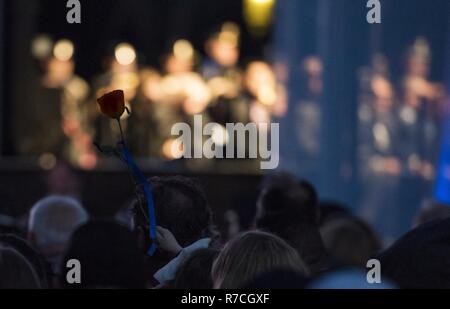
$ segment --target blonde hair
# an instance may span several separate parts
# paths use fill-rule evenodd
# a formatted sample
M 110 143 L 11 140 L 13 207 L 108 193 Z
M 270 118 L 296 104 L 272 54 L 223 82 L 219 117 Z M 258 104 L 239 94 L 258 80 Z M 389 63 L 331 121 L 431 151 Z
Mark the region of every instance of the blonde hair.
M 296 271 L 308 276 L 307 268 L 295 249 L 290 246 L 282 239 L 274 235 L 258 231 L 243 233 L 229 242 L 223 249 L 214 263 L 212 271 L 212 276 L 215 288 L 220 289 L 233 289 L 242 288 L 252 280 L 271 271 L 280 270 L 289 270 Z

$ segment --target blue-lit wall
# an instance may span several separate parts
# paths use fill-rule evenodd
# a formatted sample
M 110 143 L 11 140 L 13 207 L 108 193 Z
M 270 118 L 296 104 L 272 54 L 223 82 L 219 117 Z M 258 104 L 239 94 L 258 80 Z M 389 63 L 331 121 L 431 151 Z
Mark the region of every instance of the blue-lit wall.
M 446 203 L 450 205 L 450 97 L 448 97 L 446 104 L 446 111 L 442 131 L 442 148 L 439 167 L 437 180 L 436 184 L 436 188 L 435 197 L 438 201 Z M 450 37 L 447 35 L 447 80 L 447 93 L 450 94 Z M 450 33 L 450 18 L 448 21 L 448 34 Z M 450 11 L 450 4 L 447 9 Z

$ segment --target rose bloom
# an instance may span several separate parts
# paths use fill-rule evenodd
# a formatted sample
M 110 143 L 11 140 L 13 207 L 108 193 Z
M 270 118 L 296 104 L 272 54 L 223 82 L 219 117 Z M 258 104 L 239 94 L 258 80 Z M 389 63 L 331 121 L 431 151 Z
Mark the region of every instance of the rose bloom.
M 107 116 L 114 119 L 118 119 L 122 116 L 125 111 L 125 98 L 123 90 L 117 90 L 106 94 L 97 100 L 100 107 L 101 112 Z

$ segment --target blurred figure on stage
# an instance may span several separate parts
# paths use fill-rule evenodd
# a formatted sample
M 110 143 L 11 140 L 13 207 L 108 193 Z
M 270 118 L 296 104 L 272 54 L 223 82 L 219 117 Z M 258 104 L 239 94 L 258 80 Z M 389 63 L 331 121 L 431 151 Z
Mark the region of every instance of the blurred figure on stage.
M 96 103 L 96 99 L 108 92 L 118 89 L 122 89 L 125 94 L 125 99 L 128 110 L 132 111 L 131 101 L 136 97 L 140 83 L 138 71 L 138 64 L 137 53 L 133 46 L 128 43 L 120 43 L 114 47 L 111 54 L 107 56 L 104 63 L 105 67 L 105 71 L 98 76 L 94 78 L 93 85 L 94 90 L 91 95 L 90 104 L 90 121 L 94 124 L 96 129 L 95 136 L 95 141 L 102 144 L 107 144 L 114 145 L 120 138 L 120 131 L 115 121 L 101 116 Z M 124 113 L 121 120 L 124 131 L 127 132 L 128 128 L 128 113 Z
M 404 217 L 410 221 L 415 212 L 419 209 L 420 204 L 425 197 L 429 197 L 432 192 L 432 184 L 434 180 L 440 142 L 440 112 L 443 105 L 444 91 L 442 86 L 432 83 L 429 79 L 431 59 L 431 50 L 425 39 L 419 37 L 408 53 L 406 59 L 406 70 L 402 82 L 402 100 L 398 115 L 401 136 L 399 142 L 399 146 L 402 163 L 402 185 L 401 203 L 405 208 Z
M 246 107 L 246 103 L 242 95 L 242 73 L 238 66 L 240 54 L 240 30 L 238 26 L 230 21 L 224 24 L 207 39 L 205 46 L 207 57 L 203 62 L 200 71 L 212 92 L 212 101 L 209 109 L 209 113 L 214 121 L 221 124 L 240 122 L 246 123 L 248 119 L 248 115 Z
M 212 95 L 210 90 L 202 76 L 194 71 L 197 53 L 191 43 L 186 40 L 182 39 L 176 41 L 173 45 L 170 51 L 164 58 L 163 66 L 164 70 L 164 75 L 160 83 L 161 97 L 161 105 L 157 116 L 158 128 L 158 132 L 165 141 L 163 144 L 161 152 L 163 158 L 170 160 L 181 158 L 183 154 L 181 150 L 175 153 L 174 146 L 175 139 L 171 136 L 171 130 L 174 124 L 182 122 L 193 125 L 194 115 L 202 115 L 204 124 L 209 122 L 207 108 L 211 101 Z
M 309 56 L 302 62 L 300 70 L 301 81 L 300 89 L 301 89 L 299 101 L 294 110 L 295 116 L 297 120 L 295 126 L 296 138 L 298 142 L 299 151 L 302 155 L 299 159 L 299 167 L 303 177 L 305 177 L 314 183 L 318 183 L 319 163 L 320 146 L 321 122 L 322 115 L 321 108 L 321 99 L 323 92 L 323 64 L 320 58 L 316 56 Z
M 26 135 L 18 139 L 18 151 L 21 156 L 39 157 L 39 162 L 44 169 L 51 169 L 56 163 L 57 159 L 63 159 L 80 168 L 91 169 L 96 165 L 96 157 L 92 146 L 91 129 L 87 120 L 86 99 L 89 92 L 89 85 L 80 77 L 75 74 L 75 63 L 74 58 L 75 48 L 72 42 L 68 40 L 60 40 L 55 43 L 49 38 L 45 36 L 38 36 L 32 43 L 32 51 L 42 71 L 41 77 L 29 91 L 34 93 L 24 116 L 27 120 L 23 129 Z
M 157 158 L 161 156 L 161 151 L 164 140 L 164 136 L 161 132 L 158 119 L 164 118 L 166 112 L 162 103 L 163 94 L 161 87 L 161 81 L 162 77 L 159 72 L 152 68 L 144 68 L 140 70 L 140 86 L 136 97 L 131 104 L 133 110 L 130 116 L 127 133 L 127 140 L 129 144 L 131 152 L 137 157 L 146 158 Z
M 388 67 L 382 56 L 378 55 L 374 57 L 372 68 L 363 70 L 361 77 L 361 91 L 358 115 L 359 121 L 359 134 L 358 154 L 359 168 L 362 190 L 361 203 L 362 217 L 374 226 L 384 241 L 389 243 L 408 230 L 409 225 L 402 227 L 398 221 L 402 210 L 397 200 L 401 165 L 397 147 L 399 142 L 398 129 L 398 123 L 395 110 L 396 106 L 395 92 L 388 74 Z

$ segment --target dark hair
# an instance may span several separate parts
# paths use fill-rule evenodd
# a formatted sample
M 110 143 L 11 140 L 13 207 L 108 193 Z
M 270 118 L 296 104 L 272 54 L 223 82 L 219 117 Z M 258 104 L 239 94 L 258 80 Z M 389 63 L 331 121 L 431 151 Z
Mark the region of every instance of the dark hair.
M 244 233 L 238 236 L 227 243 L 214 263 L 212 271 L 212 277 L 215 288 L 226 289 L 235 289 L 242 288 L 258 277 L 272 271 L 281 270 L 290 270 L 299 272 L 305 275 L 309 274 L 306 267 L 295 249 L 290 246 L 282 239 L 274 235 L 257 231 Z
M 211 274 L 212 266 L 215 259 L 219 252 L 219 251 L 211 249 L 200 249 L 190 254 L 188 258 L 181 264 L 177 272 L 174 280 L 171 286 L 175 289 L 213 289 L 213 284 Z
M 0 289 L 39 289 L 40 287 L 39 280 L 33 268 L 26 258 L 22 256 L 19 252 L 11 248 L 0 246 Z
M 341 215 L 329 220 L 323 224 L 320 230 L 326 249 L 336 264 L 336 266 L 354 266 L 364 268 L 371 257 L 381 249 L 381 243 L 375 233 L 366 223 L 359 219 L 351 216 L 345 216 Z
M 414 220 L 414 226 L 416 227 L 436 220 L 440 220 L 450 218 L 450 206 L 434 201 L 426 201 L 423 205 L 418 212 Z
M 275 234 L 280 237 L 297 250 L 301 257 L 306 263 L 310 269 L 311 273 L 315 273 L 324 270 L 326 254 L 318 228 L 319 213 L 318 198 L 314 187 L 308 182 L 295 179 L 292 175 L 281 173 L 269 177 L 265 182 L 258 201 L 258 210 L 255 221 L 256 228 Z
M 181 246 L 184 247 L 188 246 L 202 238 L 209 237 L 213 238 L 217 236 L 214 230 L 212 212 L 204 192 L 196 180 L 180 176 L 174 176 L 172 177 L 155 177 L 150 179 L 154 201 L 157 224 L 171 231 Z M 135 202 L 134 211 L 134 222 L 135 228 L 143 228 L 148 231 L 149 226 L 147 211 L 141 204 Z M 149 242 L 151 240 L 145 239 Z
M 4 234 L 0 236 L 0 244 L 5 247 L 9 247 L 14 249 L 26 258 L 28 262 L 32 265 L 38 277 L 42 288 L 47 288 L 49 285 L 49 270 L 45 267 L 45 263 L 42 257 L 23 239 L 15 235 L 11 234 Z
M 411 289 L 450 289 L 450 219 L 445 219 L 431 222 L 420 226 L 402 237 L 388 249 L 375 257 L 379 260 L 382 266 L 382 276 L 394 281 L 400 288 Z
M 76 230 L 73 234 L 61 265 L 61 285 L 66 288 L 145 288 L 145 276 L 142 256 L 138 248 L 136 239 L 133 234 L 125 227 L 112 221 L 100 220 L 90 222 Z M 81 277 L 81 284 L 70 285 L 66 280 L 67 269 L 65 268 L 68 261 L 73 259 L 78 260 L 82 266 Z

